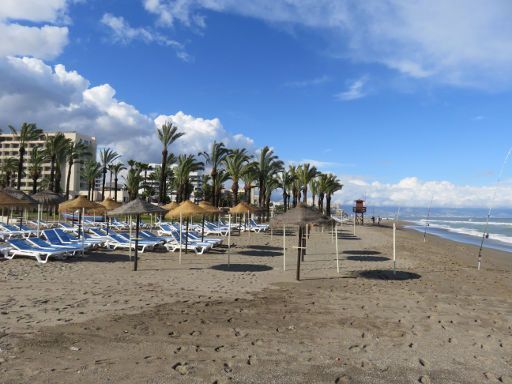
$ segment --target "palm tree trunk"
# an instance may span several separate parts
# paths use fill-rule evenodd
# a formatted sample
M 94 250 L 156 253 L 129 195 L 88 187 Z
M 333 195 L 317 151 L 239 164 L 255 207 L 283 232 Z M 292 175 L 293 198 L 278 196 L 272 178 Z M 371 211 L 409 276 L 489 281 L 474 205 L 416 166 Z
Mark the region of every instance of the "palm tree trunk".
M 70 184 L 71 173 L 73 165 L 73 160 L 70 160 L 68 164 L 68 168 L 66 184 L 66 189 L 65 196 L 67 200 L 69 198 Z
M 328 216 L 330 216 L 331 204 L 331 194 L 327 194 L 326 199 L 326 213 L 324 213 Z
M 112 170 L 110 170 L 109 181 L 109 196 L 111 199 L 112 195 L 111 197 L 112 193 L 111 195 L 112 183 Z
M 216 199 L 217 201 L 216 194 L 217 190 L 216 185 L 216 181 L 217 169 L 214 167 L 211 172 L 212 184 L 212 198 L 211 202 L 213 206 L 217 207 L 217 204 Z
M 55 166 L 56 156 L 52 154 L 51 159 L 50 178 L 50 190 L 54 192 L 55 192 Z
M 107 169 L 106 165 L 105 165 L 102 170 L 102 188 L 101 199 L 104 200 L 105 198 L 105 187 L 106 179 Z
M 33 181 L 32 188 L 32 194 L 33 194 L 37 192 L 37 183 L 38 177 L 33 177 L 32 180 Z
M 315 204 L 315 199 L 316 195 L 314 194 L 312 194 L 312 205 L 314 208 Z
M 118 182 L 118 178 L 116 173 L 114 180 L 114 200 L 117 201 Z
M 263 208 L 264 199 L 265 191 L 264 185 L 264 181 L 262 177 L 260 177 L 259 180 L 259 207 L 262 208 Z
M 162 156 L 161 173 L 160 177 L 159 194 L 159 201 L 162 205 L 164 202 L 164 197 L 166 189 L 166 174 L 167 158 L 168 152 L 166 147 L 162 152 Z
M 17 178 L 17 189 L 20 190 L 21 186 L 21 180 L 23 171 L 24 155 L 25 151 L 24 147 L 20 146 L 19 151 L 18 173 Z
M 233 206 L 236 206 L 238 203 L 238 189 L 239 191 L 238 179 L 237 181 L 233 181 L 232 187 L 232 191 L 234 200 L 234 202 Z
M 307 204 L 307 194 L 308 190 L 307 186 L 304 186 L 303 191 L 303 200 L 304 204 L 308 205 Z

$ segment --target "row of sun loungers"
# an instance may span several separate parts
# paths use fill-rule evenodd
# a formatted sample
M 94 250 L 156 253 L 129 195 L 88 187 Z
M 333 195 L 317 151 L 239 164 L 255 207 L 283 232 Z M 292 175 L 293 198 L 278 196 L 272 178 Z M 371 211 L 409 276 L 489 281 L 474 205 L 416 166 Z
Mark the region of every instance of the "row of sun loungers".
M 85 252 L 102 247 L 113 250 L 118 249 L 135 249 L 135 239 L 126 231 L 129 227 L 128 223 L 113 219 L 107 228 L 106 223 L 84 222 L 85 233 L 82 238 L 77 237 L 78 226 L 68 223 L 57 223 L 39 222 L 40 238 L 37 231 L 25 225 L 16 225 L 0 223 L 0 235 L 8 246 L 0 247 L 0 251 L 7 260 L 19 256 L 33 257 L 40 263 L 47 263 L 50 258 L 65 258 L 69 256 L 81 255 Z M 180 249 L 192 250 L 197 254 L 202 254 L 222 244 L 222 238 L 210 236 L 227 236 L 230 230 L 238 229 L 258 232 L 267 230 L 269 225 L 259 224 L 250 219 L 247 226 L 231 222 L 231 226 L 221 221 L 216 223 L 205 221 L 203 238 L 201 234 L 203 230 L 202 224 L 191 225 L 187 235 L 184 225 L 180 234 L 179 224 L 162 222 L 157 225 L 157 235 L 144 228 L 148 226 L 142 226 L 137 243 L 138 251 L 143 252 L 160 248 L 173 252 Z M 37 222 L 28 222 L 37 228 Z

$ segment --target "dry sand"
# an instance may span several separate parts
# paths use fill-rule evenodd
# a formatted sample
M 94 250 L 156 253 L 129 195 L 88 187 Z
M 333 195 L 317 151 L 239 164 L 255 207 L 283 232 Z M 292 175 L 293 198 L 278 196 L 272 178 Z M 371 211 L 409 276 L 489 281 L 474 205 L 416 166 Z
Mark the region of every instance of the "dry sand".
M 302 269 L 303 282 L 295 283 L 296 237 L 288 237 L 287 272 L 282 269 L 282 237 L 268 234 L 232 237 L 237 246 L 232 250 L 231 267 L 227 269 L 225 249 L 200 256 L 189 254 L 178 264 L 178 254 L 154 252 L 142 254 L 138 272 L 134 272 L 126 254 L 111 252 L 39 265 L 31 258 L 0 262 L 0 383 L 408 383 L 512 383 L 512 255 L 486 249 L 482 271 L 475 270 L 477 248 L 433 237 L 423 244 L 423 234 L 405 230 L 398 231 L 398 280 L 391 280 L 391 229 L 383 227 L 357 227 L 357 237 L 350 236 L 351 226 L 345 226 L 340 238 L 341 274 L 336 273 L 334 246 L 329 233 L 313 232 Z

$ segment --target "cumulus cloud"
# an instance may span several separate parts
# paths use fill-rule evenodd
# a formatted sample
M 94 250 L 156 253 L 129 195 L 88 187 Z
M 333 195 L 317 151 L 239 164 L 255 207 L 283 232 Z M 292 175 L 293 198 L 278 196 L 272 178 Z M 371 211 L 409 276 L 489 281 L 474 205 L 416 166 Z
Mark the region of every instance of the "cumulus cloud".
M 118 43 L 127 44 L 135 40 L 141 41 L 147 44 L 154 43 L 159 45 L 173 48 L 179 58 L 185 61 L 189 61 L 190 57 L 185 50 L 183 45 L 179 42 L 171 39 L 161 34 L 146 28 L 139 27 L 137 28 L 131 27 L 127 21 L 122 17 L 107 13 L 102 16 L 101 23 L 109 28 L 113 41 Z
M 510 193 L 511 185 L 505 183 L 498 186 L 481 186 L 459 185 L 446 181 L 423 181 L 416 177 L 407 177 L 395 183 L 382 183 L 378 181 L 368 181 L 358 177 L 348 176 L 339 176 L 344 186 L 342 190 L 335 193 L 333 200 L 336 204 L 352 204 L 355 199 L 366 197 L 369 204 L 379 206 L 426 207 L 432 202 L 432 206 L 439 207 L 461 208 L 488 207 L 491 201 L 496 207 L 512 207 L 512 197 Z
M 366 96 L 367 94 L 364 88 L 368 80 L 366 76 L 364 76 L 350 83 L 348 89 L 335 95 L 335 98 L 342 101 L 350 101 L 362 98 Z
M 179 146 L 176 151 L 179 153 L 191 153 L 195 154 L 209 149 L 213 141 L 222 142 L 229 148 L 244 148 L 253 149 L 254 143 L 252 139 L 247 137 L 242 134 L 231 134 L 226 131 L 218 118 L 206 119 L 189 115 L 180 111 L 173 115 L 160 115 L 155 120 L 156 125 L 160 127 L 166 122 L 171 122 L 179 128 L 185 135 L 179 139 Z
M 51 59 L 57 57 L 68 43 L 68 28 L 64 26 L 52 25 L 66 20 L 67 0 L 48 0 L 44 1 L 32 0 L 3 0 L 0 4 L 0 36 L 2 36 L 2 42 L 0 45 L 0 56 L 31 56 L 46 59 Z M 44 23 L 40 26 L 28 25 L 21 24 L 22 22 L 37 23 Z
M 485 2 L 478 0 L 457 1 L 429 0 L 410 1 L 394 0 L 383 1 L 377 0 L 360 1 L 356 0 L 260 0 L 249 2 L 234 0 L 143 0 L 145 10 L 157 16 L 160 25 L 173 25 L 179 22 L 186 26 L 202 29 L 206 27 L 206 11 L 231 13 L 259 19 L 271 23 L 305 27 L 329 32 L 333 45 L 343 49 L 334 53 L 361 62 L 378 63 L 409 77 L 419 79 L 428 78 L 443 84 L 493 89 L 508 88 L 512 85 L 512 46 L 510 42 L 512 35 L 512 6 L 508 0 Z
M 69 71 L 62 65 L 49 66 L 40 59 L 7 57 L 0 60 L 0 126 L 14 125 L 18 126 L 25 121 L 34 121 L 44 130 L 78 131 L 96 137 L 99 145 L 112 147 L 123 155 L 124 160 L 133 158 L 139 161 L 159 162 L 161 147 L 156 134 L 156 129 L 167 120 L 172 121 L 187 134 L 173 145 L 173 151 L 180 153 L 195 153 L 206 150 L 213 140 L 223 141 L 230 147 L 244 146 L 252 147 L 252 140 L 241 134 L 231 134 L 222 125 L 218 118 L 204 119 L 179 112 L 173 115 L 162 115 L 154 119 L 138 111 L 136 107 L 117 99 L 115 89 L 108 84 L 92 86 L 88 80 L 75 71 Z

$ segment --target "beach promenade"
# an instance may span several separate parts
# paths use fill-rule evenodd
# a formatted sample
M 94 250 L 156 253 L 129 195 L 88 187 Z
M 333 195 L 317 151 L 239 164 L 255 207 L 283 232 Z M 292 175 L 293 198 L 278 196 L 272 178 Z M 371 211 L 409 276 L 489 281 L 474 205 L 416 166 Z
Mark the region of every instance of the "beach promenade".
M 138 272 L 133 272 L 126 251 L 95 253 L 84 259 L 73 259 L 40 265 L 30 258 L 0 262 L 0 383 L 424 383 L 512 383 L 512 255 L 485 249 L 482 270 L 476 270 L 477 248 L 429 236 L 423 243 L 423 234 L 401 229 L 397 234 L 397 280 L 391 280 L 392 235 L 390 227 L 357 227 L 356 237 L 352 235 L 352 227 L 345 224 L 339 238 L 341 270 L 336 274 L 335 246 L 329 233 L 313 231 L 302 268 L 302 282 L 295 282 L 295 265 L 297 256 L 295 231 L 287 237 L 287 270 L 283 272 L 282 235 L 268 233 L 234 236 L 230 267 L 224 249 L 201 255 L 184 255 L 182 265 L 178 264 L 178 254 L 166 252 L 145 253 L 141 255 Z

